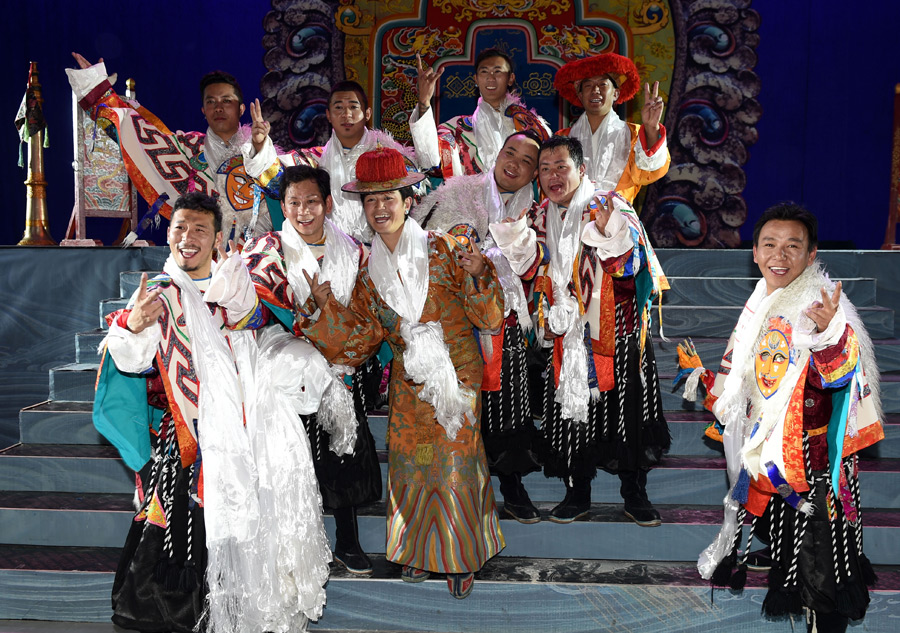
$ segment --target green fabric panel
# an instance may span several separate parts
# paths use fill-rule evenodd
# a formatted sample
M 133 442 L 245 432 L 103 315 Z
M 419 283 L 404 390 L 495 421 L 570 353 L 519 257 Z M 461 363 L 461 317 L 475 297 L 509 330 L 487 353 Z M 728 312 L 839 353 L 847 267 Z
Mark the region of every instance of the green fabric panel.
M 118 370 L 109 354 L 105 350 L 99 373 L 93 408 L 93 421 L 95 428 L 114 445 L 125 462 L 132 470 L 139 471 L 151 458 L 150 427 L 158 428 L 163 412 L 149 405 L 147 401 L 147 390 L 145 376 L 123 373 Z

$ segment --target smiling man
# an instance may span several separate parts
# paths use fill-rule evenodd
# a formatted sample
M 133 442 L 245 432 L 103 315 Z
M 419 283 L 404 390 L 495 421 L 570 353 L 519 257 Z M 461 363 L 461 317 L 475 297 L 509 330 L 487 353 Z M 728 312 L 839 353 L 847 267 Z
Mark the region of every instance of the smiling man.
M 549 520 L 567 524 L 590 513 L 591 483 L 598 467 L 619 475 L 625 515 L 641 526 L 660 526 L 661 519 L 646 494 L 647 472 L 670 446 L 669 432 L 662 411 L 656 365 L 648 332 L 650 300 L 667 286 L 645 232 L 633 209 L 622 198 L 598 191 L 585 174 L 581 144 L 572 137 L 553 137 L 542 145 L 538 165 L 539 182 L 548 199 L 538 208 L 490 225 L 490 231 L 514 271 L 533 288 L 538 337 L 549 348 L 541 433 L 545 476 L 562 478 L 566 487 L 566 498 L 551 511 Z
M 658 81 L 652 88 L 646 83 L 644 90 L 644 104 L 641 110 L 641 125 L 623 122 L 612 108 L 631 99 L 640 90 L 640 80 L 634 63 L 626 57 L 610 52 L 569 62 L 557 72 L 554 84 L 559 93 L 574 106 L 583 108 L 584 112 L 571 127 L 560 131 L 559 135 L 576 137 L 584 147 L 586 173 L 599 189 L 605 191 L 615 190 L 632 204 L 642 186 L 655 182 L 666 174 L 670 161 L 667 148 L 665 127 L 661 123 L 663 100 L 658 94 Z
M 124 100 L 112 89 L 103 60 L 93 65 L 78 53 L 72 53 L 80 69 L 66 69 L 70 83 L 80 105 L 104 126 L 115 125 L 126 168 L 137 190 L 151 208 L 157 208 L 164 217 L 170 217 L 172 203 L 179 195 L 196 191 L 218 198 L 226 240 L 232 237 L 239 245 L 246 238 L 271 230 L 272 222 L 266 203 L 256 205 L 252 183 L 247 174 L 245 163 L 261 148 L 269 129 L 266 123 L 242 127 L 239 121 L 245 110 L 241 87 L 233 75 L 220 71 L 210 72 L 200 80 L 201 111 L 208 124 L 207 132 L 173 132 L 151 113 L 136 103 Z M 255 167 L 257 172 L 271 169 L 272 163 Z
M 478 105 L 472 116 L 456 116 L 436 127 L 433 113 L 428 112 L 439 79 L 443 72 L 424 66 L 419 56 L 417 87 L 419 105 L 410 115 L 409 123 L 414 145 L 421 165 L 438 166 L 444 179 L 460 175 L 485 173 L 492 169 L 505 139 L 515 131 L 531 130 L 543 140 L 549 136 L 550 128 L 545 120 L 522 104 L 516 93 L 512 92 L 515 86 L 515 75 L 512 58 L 506 53 L 492 47 L 479 53 L 474 64 L 474 79 L 479 91 Z
M 308 380 L 301 391 L 307 404 L 300 413 L 303 426 L 310 441 L 317 478 L 325 507 L 333 511 L 336 529 L 334 559 L 352 574 L 371 575 L 373 566 L 359 543 L 356 507 L 381 499 L 381 472 L 375 445 L 366 417 L 367 404 L 365 384 L 381 380 L 380 363 L 374 358 L 353 371 L 338 365 L 329 366 L 323 357 L 306 340 L 300 340 L 302 328 L 316 323 L 318 312 L 308 279 L 325 287 L 344 306 L 368 251 L 341 230 L 330 219 L 333 209 L 329 174 L 321 168 L 299 165 L 284 168 L 282 179 L 282 207 L 287 221 L 280 231 L 269 233 L 249 243 L 242 253 L 259 297 L 273 314 L 277 323 L 265 329 L 267 337 L 280 336 L 286 362 L 296 374 L 297 362 L 288 364 L 290 359 L 304 358 L 307 374 L 318 374 L 322 381 Z M 349 375 L 350 391 L 344 385 L 344 375 Z
M 802 608 L 808 610 L 808 630 L 822 633 L 845 631 L 849 621 L 863 618 L 870 600 L 866 586 L 875 582 L 871 566 L 862 549 L 857 452 L 884 438 L 873 345 L 852 303 L 843 295 L 841 283 L 831 283 L 817 259 L 817 219 L 809 211 L 790 202 L 767 209 L 755 224 L 753 254 L 762 276 L 745 306 L 726 349 L 718 374 L 700 368 L 699 374 L 710 395 L 703 401 L 724 427 L 723 437 L 731 489 L 725 501 L 725 521 L 717 539 L 702 553 L 698 565 L 701 575 L 719 585 L 743 586 L 750 545 L 739 558 L 737 528 L 748 513 L 752 518 L 751 540 L 756 532 L 758 519 L 765 517 L 756 537 L 771 544 L 771 568 L 763 611 L 768 616 L 800 615 Z M 741 573 L 731 578 L 736 564 Z
M 486 174 L 459 176 L 446 181 L 415 208 L 411 214 L 425 229 L 445 231 L 480 243 L 481 251 L 494 262 L 504 292 L 505 306 L 503 327 L 497 332 L 481 332 L 482 350 L 485 361 L 481 414 L 482 434 L 491 472 L 498 477 L 506 514 L 523 523 L 537 523 L 541 517 L 522 483 L 522 476 L 541 468 L 536 460 L 534 441 L 535 434 L 529 386 L 528 357 L 535 351 L 526 344 L 526 335 L 534 329 L 522 283 L 496 245 L 488 229 L 489 224 L 510 217 L 516 218 L 535 204 L 533 187 L 541 141 L 532 131 L 513 132 L 504 142 L 492 171 Z
M 127 465 L 135 470 L 139 507 L 128 534 L 113 585 L 113 621 L 121 627 L 146 631 L 227 630 L 226 621 L 241 630 L 303 630 L 308 618 L 318 618 L 324 606 L 329 554 L 306 436 L 296 432 L 296 417 L 281 393 L 270 388 L 271 365 L 256 350 L 253 331 L 261 326 L 265 314 L 241 258 L 235 252 L 226 257 L 222 244 L 221 216 L 217 200 L 196 191 L 175 200 L 168 234 L 170 254 L 162 273 L 149 282 L 145 273 L 127 308 L 110 315 L 93 412 L 95 426 L 116 446 Z M 297 604 L 268 599 L 272 595 L 295 595 Z M 289 519 L 292 529 L 288 534 L 276 528 Z M 303 558 L 284 554 L 303 550 Z M 272 446 L 283 452 L 275 459 Z M 219 263 L 212 262 L 218 248 Z
M 416 155 L 411 149 L 401 146 L 387 133 L 366 127 L 372 115 L 367 95 L 357 82 L 347 80 L 336 83 L 331 89 L 326 116 L 332 127 L 332 135 L 324 147 L 307 148 L 278 157 L 284 166 L 306 165 L 323 169 L 330 175 L 330 197 L 333 202 L 330 218 L 341 231 L 364 243 L 370 243 L 374 234 L 367 222 L 358 196 L 345 192 L 340 188 L 356 178 L 356 164 L 361 155 L 380 146 L 395 149 L 404 155 L 408 170 L 416 170 Z M 279 196 L 283 171 L 265 169 L 276 160 L 276 149 L 268 137 L 248 167 L 249 174 L 272 195 Z M 251 106 L 251 115 L 255 125 L 266 125 L 258 108 Z

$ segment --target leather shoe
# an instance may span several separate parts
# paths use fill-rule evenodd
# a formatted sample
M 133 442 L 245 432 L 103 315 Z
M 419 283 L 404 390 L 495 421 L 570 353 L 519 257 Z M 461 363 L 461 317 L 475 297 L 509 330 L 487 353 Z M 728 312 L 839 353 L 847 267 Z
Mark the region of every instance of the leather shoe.
M 565 524 L 572 522 L 588 515 L 590 510 L 590 503 L 576 503 L 572 501 L 568 495 L 565 500 L 551 510 L 549 517 L 550 522 Z
M 656 527 L 662 525 L 661 517 L 657 510 L 648 502 L 639 507 L 626 504 L 624 510 L 624 515 L 640 526 L 645 527 Z
M 352 552 L 335 550 L 333 558 L 337 562 L 344 566 L 350 574 L 362 576 L 370 576 L 373 572 L 373 568 L 370 560 L 364 552 Z
M 540 513 L 534 505 L 530 503 L 526 504 L 515 504 L 508 501 L 504 501 L 504 512 L 517 521 L 524 524 L 533 524 L 541 521 L 541 517 Z

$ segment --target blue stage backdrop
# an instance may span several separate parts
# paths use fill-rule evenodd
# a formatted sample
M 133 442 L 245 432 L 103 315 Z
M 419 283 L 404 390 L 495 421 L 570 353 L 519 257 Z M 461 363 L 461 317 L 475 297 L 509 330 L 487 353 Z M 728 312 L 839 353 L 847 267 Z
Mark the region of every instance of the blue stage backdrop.
M 729 34 L 734 41 L 747 42 L 759 37 L 749 64 L 759 81 L 737 73 L 737 86 L 756 91 L 762 113 L 744 140 L 748 155 L 738 182 L 731 168 L 716 169 L 708 184 L 726 189 L 741 186 L 748 216 L 740 234 L 747 240 L 756 217 L 769 205 L 788 198 L 804 203 L 819 215 L 822 222 L 821 239 L 877 249 L 884 235 L 889 196 L 893 87 L 900 79 L 900 57 L 893 52 L 896 25 L 900 23 L 900 4 L 853 5 L 835 0 L 754 0 L 714 0 L 708 5 L 717 12 L 717 24 L 684 21 L 680 27 L 727 40 L 722 23 L 737 30 Z M 0 97 L 0 112 L 6 112 L 8 124 L 0 148 L 7 163 L 0 176 L 7 200 L 0 244 L 14 244 L 24 232 L 25 171 L 17 167 L 17 137 L 12 121 L 24 91 L 29 60 L 39 62 L 51 145 L 45 152 L 51 232 L 56 240 L 62 239 L 73 205 L 71 98 L 63 68 L 74 65 L 69 53 L 76 50 L 92 60 L 104 57 L 110 71 L 119 73 L 118 89 L 124 89 L 124 78 L 135 77 L 139 100 L 174 129 L 204 129 L 196 81 L 213 67 L 227 70 L 239 77 L 248 100 L 264 94 L 259 85 L 267 71 L 266 16 L 293 3 L 227 0 L 119 5 L 114 11 L 92 2 L 15 1 L 8 7 L 0 35 L 7 88 Z M 652 2 L 564 0 L 559 7 L 618 14 L 626 4 L 629 15 L 651 8 Z M 700 133 L 715 132 L 714 108 L 683 102 L 672 107 L 687 108 Z M 94 220 L 88 229 L 109 243 L 118 232 L 118 222 Z M 685 16 L 694 3 L 676 0 L 666 5 Z M 758 25 L 732 18 L 750 9 L 760 16 Z M 311 2 L 292 4 L 322 9 L 335 3 Z M 865 47 L 849 34 L 865 34 Z M 160 243 L 165 235 L 159 230 L 151 237 Z M 669 213 L 680 213 L 675 199 Z M 667 123 L 678 113 L 669 108 Z M 685 130 L 669 130 L 674 139 Z

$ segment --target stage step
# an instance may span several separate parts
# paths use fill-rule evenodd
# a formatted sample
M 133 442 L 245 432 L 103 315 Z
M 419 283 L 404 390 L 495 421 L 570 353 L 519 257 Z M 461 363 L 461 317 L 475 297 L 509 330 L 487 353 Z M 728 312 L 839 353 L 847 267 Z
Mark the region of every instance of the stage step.
M 592 505 L 589 516 L 564 526 L 547 520 L 555 502 L 536 502 L 543 518 L 540 523 L 525 525 L 514 520 L 502 510 L 502 498 L 497 498 L 501 529 L 507 542 L 501 556 L 515 557 L 615 559 L 624 557 L 636 561 L 678 561 L 692 559 L 713 540 L 721 525 L 722 511 L 721 506 L 656 505 L 664 523 L 657 528 L 641 528 L 623 515 L 621 503 Z M 0 543 L 15 545 L 89 547 L 122 547 L 133 516 L 132 496 L 124 494 L 46 493 L 0 492 Z M 873 564 L 900 565 L 900 553 L 894 545 L 900 538 L 900 510 L 875 510 L 864 508 L 866 550 Z M 385 552 L 385 504 L 378 502 L 360 508 L 358 516 L 360 543 L 366 552 L 380 554 Z M 334 545 L 334 520 L 328 512 L 324 521 L 330 540 Z
M 70 363 L 50 370 L 50 400 L 93 401 L 98 362 L 92 363 Z M 659 376 L 663 409 L 668 412 L 689 411 L 702 411 L 701 402 L 689 402 L 682 399 L 683 384 L 672 393 L 672 380 L 675 375 L 675 361 L 673 360 L 670 367 L 659 364 Z M 881 376 L 881 394 L 883 409 L 886 413 L 900 413 L 900 373 L 886 373 Z
M 663 307 L 664 334 L 670 339 L 687 337 L 701 334 L 705 337 L 730 337 L 743 308 L 743 304 L 730 306 L 712 305 L 671 305 Z M 888 339 L 894 337 L 894 310 L 878 306 L 858 307 L 858 312 L 872 339 Z M 658 333 L 658 324 L 655 324 L 654 332 Z
M 133 491 L 133 474 L 119 458 L 114 447 L 101 445 L 20 444 L 0 451 L 0 490 L 21 491 L 129 493 Z M 691 456 L 670 456 L 648 475 L 648 494 L 655 504 L 693 504 L 699 499 L 719 499 L 726 493 L 725 457 Z M 900 459 L 860 459 L 864 507 L 900 509 L 900 491 L 893 485 L 900 470 Z M 522 480 L 534 501 L 559 502 L 566 493 L 561 480 L 545 478 L 540 472 L 526 475 Z M 593 485 L 593 501 L 600 503 L 620 503 L 618 477 L 600 472 Z M 386 454 L 380 450 L 382 477 L 386 482 Z M 493 478 L 494 489 L 499 491 L 499 482 Z
M 415 585 L 399 581 L 400 567 L 377 555 L 372 557 L 374 570 L 371 578 L 353 577 L 335 563 L 327 589 L 328 602 L 322 618 L 310 626 L 311 631 L 345 631 L 532 632 L 537 630 L 567 632 L 644 631 L 667 633 L 708 630 L 718 633 L 783 632 L 788 623 L 763 621 L 758 608 L 765 594 L 766 573 L 749 572 L 745 591 L 738 596 L 720 588 L 711 593 L 708 584 L 699 577 L 693 562 L 641 562 L 613 560 L 494 557 L 478 572 L 472 594 L 464 602 L 452 599 L 442 574 Z M 93 622 L 108 622 L 111 613 L 109 598 L 119 551 L 113 548 L 61 548 L 0 546 L 0 618 Z M 867 631 L 894 631 L 890 627 L 900 615 L 900 572 L 894 567 L 875 567 L 880 580 L 871 594 L 873 600 L 864 624 Z
M 76 333 L 76 363 L 95 363 L 99 362 L 98 348 L 106 334 L 106 329 L 98 329 Z
M 686 305 L 731 306 L 743 306 L 754 290 L 760 278 L 758 274 L 754 277 L 714 277 L 710 276 L 692 277 L 677 277 L 667 276 L 671 289 L 663 293 L 664 306 Z M 876 280 L 872 278 L 831 278 L 835 282 L 842 281 L 842 291 L 857 307 L 872 306 L 876 305 Z
M 669 336 L 666 307 L 663 311 L 664 330 L 669 342 L 664 341 L 657 336 L 653 338 L 655 355 L 659 371 L 668 374 L 672 374 L 677 366 L 677 345 L 687 337 L 679 337 Z M 900 373 L 900 339 L 896 338 L 875 340 L 874 345 L 877 366 L 881 374 L 894 373 Z M 704 336 L 690 336 L 704 365 L 715 372 L 726 350 L 728 338 L 724 337 L 713 338 Z
M 93 425 L 92 416 L 92 402 L 82 401 L 46 401 L 21 410 L 19 416 L 20 442 L 24 444 L 108 444 L 107 440 L 97 432 Z

